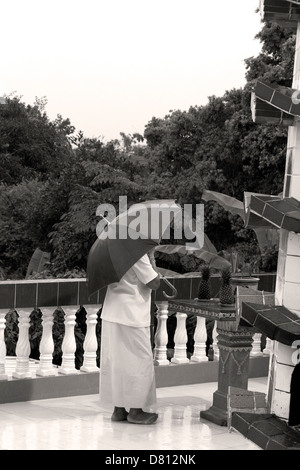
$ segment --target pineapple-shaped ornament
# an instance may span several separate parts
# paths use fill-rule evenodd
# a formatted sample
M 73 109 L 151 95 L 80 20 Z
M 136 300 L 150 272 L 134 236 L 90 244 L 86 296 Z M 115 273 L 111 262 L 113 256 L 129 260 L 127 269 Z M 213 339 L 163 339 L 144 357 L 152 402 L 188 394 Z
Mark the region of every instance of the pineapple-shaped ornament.
M 202 267 L 201 272 L 201 278 L 199 283 L 198 292 L 198 300 L 210 300 L 211 298 L 211 283 L 210 278 L 211 274 L 210 267 L 206 265 Z
M 231 305 L 235 303 L 235 299 L 234 290 L 232 285 L 231 270 L 230 268 L 226 268 L 221 271 L 221 285 L 219 293 L 219 299 L 221 304 L 226 305 Z

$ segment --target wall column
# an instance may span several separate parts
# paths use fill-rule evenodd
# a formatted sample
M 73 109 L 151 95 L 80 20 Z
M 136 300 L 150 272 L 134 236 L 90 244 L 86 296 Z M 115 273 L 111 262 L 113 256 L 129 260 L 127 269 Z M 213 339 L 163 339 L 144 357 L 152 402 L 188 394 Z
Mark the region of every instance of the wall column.
M 284 306 L 300 317 L 300 234 L 281 229 L 280 236 L 276 283 L 275 296 L 275 304 Z M 271 411 L 281 418 L 287 420 L 290 400 L 290 383 L 291 377 L 294 367 L 292 360 L 294 349 L 288 346 L 275 342 L 274 346 L 274 350 L 270 357 L 271 364 L 268 381 L 268 399 Z M 283 198 L 288 198 L 292 197 L 300 201 L 300 117 L 295 116 L 293 126 L 289 126 L 288 133 L 286 163 L 284 181 Z M 294 71 L 292 88 L 298 90 L 294 98 L 299 102 L 300 94 L 300 23 L 298 23 L 297 32 L 294 65 Z

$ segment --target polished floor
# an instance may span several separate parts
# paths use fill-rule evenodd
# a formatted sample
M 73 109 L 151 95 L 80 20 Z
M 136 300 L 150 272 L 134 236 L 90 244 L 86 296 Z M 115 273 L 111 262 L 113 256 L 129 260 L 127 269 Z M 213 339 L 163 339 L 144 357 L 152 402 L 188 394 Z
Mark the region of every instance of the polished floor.
M 213 392 L 217 390 L 217 382 L 202 384 L 161 388 L 157 388 L 157 410 L 159 417 L 155 424 L 145 426 L 121 422 L 112 422 L 110 418 L 111 413 L 103 410 L 99 406 L 98 395 L 91 395 L 13 403 L 0 405 L 0 450 L 96 450 L 109 451 L 147 450 L 174 451 L 191 450 L 195 451 L 208 450 L 260 450 L 260 448 L 236 431 L 228 432 L 227 427 L 217 425 L 200 417 L 200 411 L 209 408 L 212 403 Z M 248 389 L 266 392 L 267 378 L 249 379 Z

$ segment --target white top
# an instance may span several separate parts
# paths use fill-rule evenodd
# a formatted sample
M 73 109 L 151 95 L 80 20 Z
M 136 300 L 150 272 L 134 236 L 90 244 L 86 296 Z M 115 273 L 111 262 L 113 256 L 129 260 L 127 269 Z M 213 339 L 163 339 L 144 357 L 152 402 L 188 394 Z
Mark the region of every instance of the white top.
M 107 321 L 114 322 L 133 327 L 146 327 L 150 325 L 151 289 L 146 284 L 157 277 L 157 273 L 153 268 L 146 253 L 128 270 L 118 283 L 108 285 L 101 314 L 101 318 Z

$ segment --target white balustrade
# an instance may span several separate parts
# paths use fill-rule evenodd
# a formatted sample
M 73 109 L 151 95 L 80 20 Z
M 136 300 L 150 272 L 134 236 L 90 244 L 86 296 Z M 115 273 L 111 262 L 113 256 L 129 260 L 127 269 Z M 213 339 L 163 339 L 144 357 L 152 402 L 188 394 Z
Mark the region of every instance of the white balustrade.
M 187 339 L 188 341 L 186 326 L 186 322 L 187 314 L 178 312 L 176 314 L 177 321 L 177 325 L 174 337 L 174 341 L 175 345 L 174 348 L 174 355 L 171 360 L 172 363 L 180 364 L 189 362 L 189 359 L 187 357 Z
M 192 356 L 190 359 L 191 362 L 203 362 L 208 360 L 206 354 L 206 342 L 207 336 L 206 321 L 204 317 L 197 316 L 197 321 L 195 330 L 194 335 L 194 351 Z
M 250 353 L 250 355 L 251 357 L 262 356 L 263 354 L 261 350 L 261 333 L 255 333 L 253 336 L 253 340 L 252 349 Z
M 87 328 L 85 339 L 83 344 L 84 354 L 84 360 L 80 370 L 84 372 L 94 372 L 99 370 L 96 363 L 97 359 L 97 352 L 98 344 L 96 334 L 97 316 L 100 306 L 94 306 L 90 305 L 87 309 L 86 307 L 87 316 L 86 320 Z
M 154 365 L 168 365 L 169 363 L 167 356 L 167 351 L 168 335 L 167 330 L 168 308 L 168 302 L 156 302 L 157 310 L 158 308 L 156 315 L 157 319 L 157 323 L 156 332 L 154 338 L 155 347 L 154 350 Z
M 65 375 L 74 374 L 79 372 L 75 367 L 75 355 L 76 349 L 75 332 L 74 330 L 76 322 L 76 316 L 77 308 L 67 307 L 62 307 L 65 314 L 65 333 L 64 338 L 62 344 L 62 363 L 59 369 L 59 373 Z
M 219 360 L 219 355 L 220 357 L 219 350 L 219 349 L 217 341 L 217 335 L 218 337 L 217 330 L 217 321 L 215 321 L 214 327 L 212 333 L 213 343 L 212 347 L 213 345 L 214 356 L 214 360 Z
M 18 310 L 19 320 L 19 335 L 16 347 L 16 368 L 12 375 L 13 378 L 32 378 L 32 373 L 29 368 L 30 343 L 29 338 L 30 316 L 32 309 L 25 308 L 27 309 Z
M 87 373 L 100 371 L 97 365 L 97 354 L 98 344 L 96 330 L 100 305 L 88 305 L 86 309 L 86 333 L 83 344 L 83 363 L 79 370 L 75 368 L 76 341 L 75 336 L 76 314 L 79 306 L 63 306 L 65 330 L 62 345 L 62 363 L 60 367 L 53 364 L 54 342 L 53 334 L 54 314 L 56 307 L 42 308 L 42 335 L 40 343 L 40 359 L 36 372 L 36 376 L 53 376 L 59 374 L 65 375 L 79 373 Z M 177 323 L 174 338 L 174 355 L 171 360 L 172 364 L 198 363 L 207 361 L 206 350 L 207 330 L 205 317 L 197 316 L 194 334 L 194 351 L 190 361 L 187 355 L 187 343 L 188 339 L 186 323 L 188 315 L 178 311 L 176 315 Z M 30 367 L 30 343 L 29 338 L 30 316 L 32 309 L 24 308 L 18 311 L 19 334 L 16 349 L 16 364 L 15 369 L 12 373 L 12 378 L 32 378 L 33 373 Z M 168 301 L 157 302 L 157 326 L 154 339 L 154 350 L 153 354 L 154 366 L 170 365 L 167 355 L 168 333 L 167 325 L 168 315 Z M 0 310 L 0 380 L 8 380 L 5 368 L 6 354 L 5 333 L 7 310 Z M 255 333 L 253 339 L 253 346 L 250 356 L 262 355 L 261 348 L 261 333 Z M 212 331 L 214 360 L 219 360 L 219 350 L 217 342 L 217 320 Z M 267 339 L 264 354 L 269 354 L 272 348 L 272 341 Z
M 6 349 L 5 339 L 4 334 L 5 329 L 6 321 L 5 317 L 7 313 L 7 310 L 2 310 L 1 308 L 0 313 L 0 380 L 7 380 L 8 376 L 5 372 Z
M 52 331 L 53 329 L 54 317 L 54 313 L 55 307 L 50 308 L 43 308 L 42 313 L 42 328 L 43 326 L 42 336 L 40 344 L 40 357 L 39 366 L 36 371 L 36 376 L 52 376 L 57 375 L 58 370 L 53 364 L 53 360 L 54 344 Z

